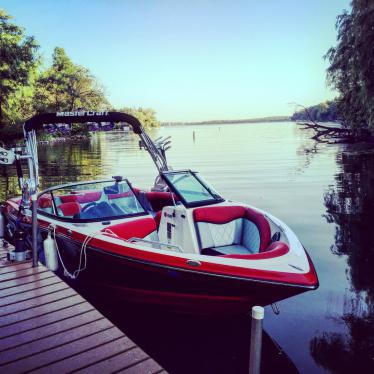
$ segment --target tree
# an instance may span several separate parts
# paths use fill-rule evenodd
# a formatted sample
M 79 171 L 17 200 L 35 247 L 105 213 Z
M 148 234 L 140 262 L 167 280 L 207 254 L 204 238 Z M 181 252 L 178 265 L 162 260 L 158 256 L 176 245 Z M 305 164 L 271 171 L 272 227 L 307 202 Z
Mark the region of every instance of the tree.
M 52 66 L 41 73 L 36 81 L 34 99 L 35 109 L 38 113 L 52 111 L 71 111 L 78 108 L 91 109 L 108 109 L 110 105 L 105 97 L 104 90 L 87 68 L 73 63 L 62 48 L 56 47 L 53 54 L 53 59 Z
M 11 17 L 4 11 L 0 9 L 0 124 L 12 124 L 17 122 L 13 115 L 19 111 L 15 108 L 16 103 L 26 99 L 29 93 L 24 87 L 29 85 L 31 77 L 36 70 L 39 63 L 39 59 L 37 55 L 38 45 L 33 37 L 25 36 L 24 29 L 10 22 Z
M 292 115 L 291 120 L 296 121 L 302 120 L 307 121 L 315 121 L 319 122 L 332 121 L 337 121 L 338 119 L 336 111 L 336 103 L 333 101 L 327 101 L 307 108 L 303 107 L 301 110 L 297 111 Z M 302 105 L 296 104 L 298 107 Z
M 148 108 L 133 108 L 125 107 L 118 110 L 132 115 L 136 117 L 141 123 L 144 128 L 148 129 L 154 127 L 159 127 L 160 125 L 158 121 L 156 116 L 156 112 L 152 109 Z
M 40 59 L 37 53 L 39 47 L 33 37 L 25 36 L 24 29 L 10 22 L 11 17 L 4 11 L 0 9 L 0 124 L 11 125 L 19 125 L 0 128 L 0 136 L 2 140 L 18 136 L 22 134 L 21 122 L 37 113 L 63 111 L 72 111 L 77 109 L 96 110 L 107 110 L 112 108 L 106 97 L 104 90 L 97 80 L 86 67 L 74 63 L 62 48 L 56 47 L 52 57 L 52 65 L 46 69 L 40 71 Z M 124 111 L 135 115 L 146 128 L 159 126 L 155 113 L 152 109 L 140 108 L 125 108 Z
M 343 125 L 359 133 L 363 130 L 368 129 L 374 133 L 374 5 L 373 0 L 353 0 L 351 12 L 346 11 L 337 17 L 336 27 L 338 32 L 337 39 L 337 46 L 329 49 L 325 57 L 329 60 L 330 65 L 327 71 L 327 75 L 328 83 L 338 91 L 339 95 L 337 103 L 339 113 L 343 121 Z

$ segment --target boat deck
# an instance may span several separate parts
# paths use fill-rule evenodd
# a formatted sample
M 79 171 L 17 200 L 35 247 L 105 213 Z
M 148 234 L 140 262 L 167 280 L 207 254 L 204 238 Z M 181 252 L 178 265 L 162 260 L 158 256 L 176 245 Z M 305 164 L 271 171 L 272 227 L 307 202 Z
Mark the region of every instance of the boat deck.
M 0 371 L 4 373 L 21 373 L 25 372 L 48 373 L 54 372 L 59 373 L 74 372 L 85 373 L 166 373 L 162 367 L 151 358 L 89 303 L 57 276 L 42 265 L 33 268 L 30 261 L 15 264 L 7 261 L 5 248 L 0 243 Z

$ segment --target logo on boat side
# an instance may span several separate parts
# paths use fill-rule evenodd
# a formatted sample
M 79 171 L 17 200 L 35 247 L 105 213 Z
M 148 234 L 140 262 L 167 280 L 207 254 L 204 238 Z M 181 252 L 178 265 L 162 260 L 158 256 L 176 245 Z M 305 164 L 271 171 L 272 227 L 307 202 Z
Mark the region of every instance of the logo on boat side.
M 110 113 L 107 111 L 69 111 L 65 112 L 56 112 L 56 116 L 58 117 L 65 116 L 92 116 L 101 115 L 106 116 Z

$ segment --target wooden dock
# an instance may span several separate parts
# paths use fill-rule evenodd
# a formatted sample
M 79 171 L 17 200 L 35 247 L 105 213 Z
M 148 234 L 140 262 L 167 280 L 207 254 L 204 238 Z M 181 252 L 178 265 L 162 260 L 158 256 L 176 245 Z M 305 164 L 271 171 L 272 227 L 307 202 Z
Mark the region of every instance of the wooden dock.
M 32 268 L 30 261 L 15 264 L 7 261 L 5 248 L 0 247 L 0 373 L 76 373 L 166 373 L 161 367 L 122 332 L 57 276 L 42 265 Z

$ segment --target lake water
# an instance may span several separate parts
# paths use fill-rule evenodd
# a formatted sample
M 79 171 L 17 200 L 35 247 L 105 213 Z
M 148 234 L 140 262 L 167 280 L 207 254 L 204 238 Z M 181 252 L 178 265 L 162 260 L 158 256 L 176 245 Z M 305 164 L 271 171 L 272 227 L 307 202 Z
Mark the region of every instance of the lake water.
M 268 335 L 276 341 L 302 373 L 332 372 L 337 373 L 374 372 L 374 246 L 371 232 L 374 220 L 374 151 L 364 146 L 315 144 L 310 138 L 310 132 L 299 130 L 294 123 L 251 124 L 168 127 L 152 130 L 151 137 L 172 135 L 172 148 L 167 154 L 169 163 L 175 168 L 190 168 L 199 171 L 223 196 L 263 208 L 283 220 L 293 229 L 308 251 L 316 267 L 320 282 L 320 289 L 277 303 L 281 314 L 275 315 L 270 307 L 266 308 L 264 325 Z M 124 331 L 171 372 L 186 373 L 230 372 L 237 373 L 247 372 L 249 336 L 248 318 L 207 319 L 127 306 L 113 306 L 91 298 L 122 327 Z M 155 169 L 147 152 L 139 150 L 137 137 L 120 132 L 94 133 L 91 139 L 80 143 L 57 143 L 39 147 L 42 188 L 66 182 L 122 175 L 127 176 L 135 186 L 149 187 L 155 178 Z M 0 168 L 0 200 L 17 193 L 17 182 L 14 168 Z

